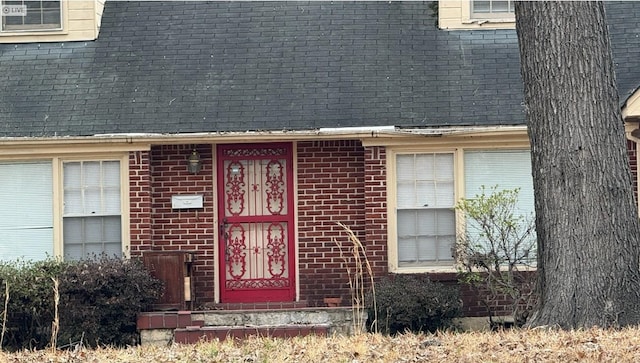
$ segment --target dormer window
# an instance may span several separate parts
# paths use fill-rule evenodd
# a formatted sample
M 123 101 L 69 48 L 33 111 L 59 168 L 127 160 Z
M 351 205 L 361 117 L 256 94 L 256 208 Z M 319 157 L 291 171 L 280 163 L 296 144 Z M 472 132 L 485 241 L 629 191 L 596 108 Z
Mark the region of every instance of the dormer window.
M 0 0 L 0 4 L 2 11 L 2 19 L 0 32 L 20 32 L 51 31 L 62 30 L 62 0 Z
M 514 12 L 514 5 L 513 1 L 509 0 L 485 0 L 479 1 L 475 0 L 471 0 L 471 18 L 482 18 L 486 19 L 495 18 L 502 18 L 509 17 L 513 16 Z
M 514 0 L 438 0 L 439 27 L 442 29 L 448 29 L 452 30 L 461 29 L 515 29 L 515 23 Z

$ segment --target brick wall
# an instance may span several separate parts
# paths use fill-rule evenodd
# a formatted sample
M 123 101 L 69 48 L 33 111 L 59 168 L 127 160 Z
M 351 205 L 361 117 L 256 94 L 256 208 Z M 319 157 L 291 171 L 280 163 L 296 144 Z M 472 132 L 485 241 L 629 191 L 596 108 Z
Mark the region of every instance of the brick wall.
M 352 245 L 348 235 L 336 222 L 344 223 L 365 246 L 367 258 L 377 280 L 388 274 L 387 252 L 386 151 L 384 147 L 363 147 L 360 141 L 307 141 L 297 143 L 298 245 L 300 298 L 313 306 L 322 306 L 324 296 L 341 296 L 345 304 L 350 303 L 350 295 L 348 268 L 353 274 L 356 263 L 350 251 Z M 214 182 L 212 178 L 212 145 L 165 145 L 152 147 L 151 151 L 139 151 L 130 154 L 131 256 L 140 256 L 144 250 L 189 250 L 197 252 L 194 268 L 196 306 L 213 302 L 216 280 L 214 266 Z M 204 209 L 173 211 L 170 197 L 176 194 L 204 194 Z M 465 316 L 486 316 L 486 309 L 478 300 L 477 292 L 462 286 L 462 297 L 465 302 Z M 197 175 L 188 174 L 185 163 L 194 147 L 199 151 L 204 169 Z M 434 280 L 457 285 L 456 273 L 430 275 Z M 635 146 L 629 151 L 635 162 Z
M 139 256 L 143 250 L 177 250 L 196 251 L 197 255 L 193 266 L 193 273 L 196 304 L 213 301 L 214 297 L 214 238 L 213 234 L 214 218 L 212 166 L 212 150 L 210 145 L 164 145 L 152 147 L 150 153 L 140 152 L 132 153 L 130 158 L 131 218 L 132 223 L 131 250 L 133 256 Z M 171 206 L 171 196 L 179 194 L 204 194 L 204 208 L 200 209 L 173 210 Z M 194 147 L 200 154 L 203 166 L 199 174 L 190 174 L 187 170 L 187 160 Z
M 297 143 L 298 213 L 298 232 L 300 289 L 301 299 L 306 300 L 312 305 L 322 305 L 323 298 L 329 296 L 341 296 L 348 301 L 350 295 L 347 268 L 354 269 L 354 260 L 348 250 L 351 246 L 348 235 L 336 223 L 341 222 L 351 229 L 363 243 L 365 239 L 365 229 L 364 150 L 358 141 L 313 141 Z
M 382 147 L 366 147 L 365 152 L 365 213 L 366 236 L 365 238 L 369 261 L 375 277 L 377 279 L 386 274 L 388 270 L 387 231 L 387 197 L 386 174 L 386 148 Z
M 151 232 L 151 203 L 150 180 L 150 153 L 147 151 L 139 151 L 135 152 L 131 152 L 129 156 L 130 222 L 130 238 L 131 246 L 130 251 L 132 256 L 140 257 L 141 251 L 152 249 Z

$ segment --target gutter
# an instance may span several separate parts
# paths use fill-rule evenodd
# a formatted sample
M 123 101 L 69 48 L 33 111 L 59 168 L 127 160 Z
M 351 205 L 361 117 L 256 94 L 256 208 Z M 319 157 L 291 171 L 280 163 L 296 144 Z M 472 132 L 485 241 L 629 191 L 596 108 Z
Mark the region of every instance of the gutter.
M 453 135 L 468 136 L 527 132 L 525 125 L 514 125 L 512 126 L 466 126 L 435 128 L 401 128 L 393 126 L 353 127 L 323 128 L 313 130 L 279 131 L 212 132 L 198 133 L 163 134 L 157 133 L 134 133 L 100 134 L 89 136 L 20 137 L 0 137 L 0 146 L 14 146 L 53 144 L 103 144 L 107 143 L 126 144 L 162 144 L 185 143 L 231 143 L 244 142 L 313 140 L 322 139 L 361 139 L 421 137 L 437 137 Z

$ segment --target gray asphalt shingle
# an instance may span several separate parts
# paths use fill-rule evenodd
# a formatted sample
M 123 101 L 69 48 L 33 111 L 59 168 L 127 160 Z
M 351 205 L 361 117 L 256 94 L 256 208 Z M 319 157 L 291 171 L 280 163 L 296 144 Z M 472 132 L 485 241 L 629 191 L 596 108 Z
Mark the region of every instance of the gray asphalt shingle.
M 195 2 L 107 1 L 99 38 L 89 42 L 22 44 L 0 44 L 0 136 L 52 136 L 134 132 L 165 133 L 258 130 L 304 130 L 327 127 L 393 125 L 409 127 L 423 127 L 453 125 L 506 125 L 523 123 L 522 88 L 518 62 L 517 38 L 514 30 L 438 31 L 428 2 Z M 617 17 L 612 26 L 621 97 L 626 98 L 640 82 L 638 29 L 635 22 L 639 15 L 633 3 L 617 3 L 609 15 Z

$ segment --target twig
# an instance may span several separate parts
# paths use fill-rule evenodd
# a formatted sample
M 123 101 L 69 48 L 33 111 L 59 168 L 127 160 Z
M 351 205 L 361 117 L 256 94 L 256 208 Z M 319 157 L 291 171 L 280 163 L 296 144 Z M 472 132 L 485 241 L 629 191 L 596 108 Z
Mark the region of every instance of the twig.
M 56 278 L 51 278 L 53 282 L 54 302 L 54 319 L 52 323 L 51 336 L 51 349 L 52 353 L 56 351 L 57 347 L 57 340 L 59 329 L 59 302 L 60 298 L 59 293 L 59 280 Z
M 5 280 L 5 300 L 3 312 L 3 317 L 2 330 L 0 334 L 0 350 L 2 350 L 4 338 L 6 330 L 7 317 L 8 313 L 9 293 L 9 285 L 7 280 Z
M 349 285 L 352 297 L 354 329 L 358 332 L 362 332 L 362 328 L 365 322 L 363 321 L 362 310 L 365 306 L 365 297 L 364 274 L 363 265 L 360 254 L 364 255 L 364 261 L 371 284 L 374 316 L 374 325 L 377 333 L 377 305 L 375 295 L 375 288 L 372 268 L 370 264 L 364 247 L 361 242 L 351 229 L 342 223 L 337 221 L 338 225 L 346 231 L 353 246 L 351 250 L 355 261 L 355 271 L 352 277 L 351 269 L 347 267 L 347 273 L 349 277 Z M 346 265 L 348 263 L 347 259 L 343 256 L 342 246 L 335 241 L 338 246 L 343 259 Z

